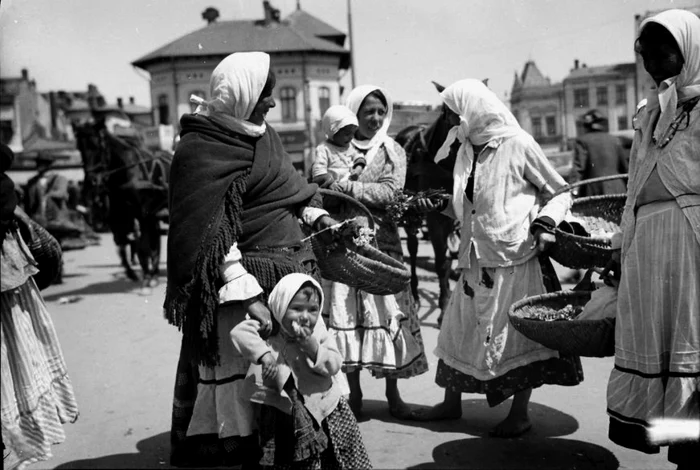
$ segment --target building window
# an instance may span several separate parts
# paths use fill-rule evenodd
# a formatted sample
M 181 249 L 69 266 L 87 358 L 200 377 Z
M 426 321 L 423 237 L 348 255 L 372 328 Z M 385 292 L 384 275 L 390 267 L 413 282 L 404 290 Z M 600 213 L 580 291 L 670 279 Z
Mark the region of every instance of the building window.
M 617 118 L 618 130 L 623 130 L 628 129 L 627 118 L 626 116 L 620 116 Z
M 556 135 L 556 121 L 555 116 L 548 116 L 545 118 L 546 126 L 546 131 L 548 136 L 552 136 Z
M 574 89 L 574 107 L 589 107 L 589 102 L 588 89 Z
M 625 85 L 616 85 L 616 104 L 627 104 L 626 89 Z
M 168 98 L 166 94 L 161 94 L 158 98 L 158 123 L 162 125 L 166 125 L 170 124 L 170 116 Z
M 188 101 L 189 100 L 189 96 L 194 95 L 204 99 L 206 99 L 206 94 L 204 91 L 200 90 L 194 90 L 196 91 L 192 91 L 188 97 Z M 197 104 L 190 101 L 190 105 L 191 111 L 193 114 L 198 105 Z
M 280 95 L 282 119 L 283 122 L 297 122 L 297 93 L 295 87 L 285 87 L 280 89 Z
M 539 117 L 533 117 L 532 120 L 532 125 L 533 137 L 538 138 L 543 136 L 542 131 L 542 119 Z
M 321 115 L 322 117 L 330 106 L 330 89 L 327 87 L 320 87 L 318 91 L 319 95 L 319 106 Z
M 597 87 L 596 91 L 597 105 L 607 105 L 608 103 L 608 98 L 607 87 L 603 86 L 604 87 Z

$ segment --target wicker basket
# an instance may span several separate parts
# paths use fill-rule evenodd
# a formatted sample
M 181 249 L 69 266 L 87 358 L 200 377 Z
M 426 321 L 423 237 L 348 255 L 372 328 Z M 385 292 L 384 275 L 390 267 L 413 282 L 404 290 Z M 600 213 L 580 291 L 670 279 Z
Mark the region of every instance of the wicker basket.
M 310 238 L 322 277 L 326 279 L 345 284 L 374 295 L 387 295 L 399 293 L 406 288 L 410 280 L 410 273 L 406 268 L 403 263 L 378 250 L 374 240 L 374 246 L 369 245 L 361 247 L 356 246 L 350 239 L 330 246 L 325 245 L 319 237 L 314 236 Z M 370 228 L 374 228 L 375 224 L 372 215 L 366 207 L 353 198 L 342 193 L 323 189 L 318 190 L 325 196 L 335 197 L 351 204 L 364 213 L 368 220 Z
M 42 290 L 51 285 L 55 279 L 60 276 L 63 264 L 61 244 L 47 230 L 38 223 L 30 218 L 22 211 L 16 210 L 15 214 L 21 236 L 27 245 L 38 266 L 39 272 L 33 276 L 37 287 Z
M 570 305 L 575 308 L 584 306 L 591 298 L 591 291 L 561 291 L 526 298 L 512 305 L 509 311 L 509 319 L 514 328 L 528 338 L 563 354 L 592 357 L 605 357 L 614 355 L 615 318 L 607 318 L 596 320 L 577 320 L 575 316 L 570 320 L 560 320 L 548 321 L 532 318 L 541 315 L 546 312 L 559 311 Z
M 597 267 L 601 268 L 606 266 L 613 252 L 609 238 L 577 235 L 555 228 L 556 243 L 549 250 L 548 255 L 562 265 L 574 269 L 587 269 Z M 621 222 L 626 196 L 622 194 L 594 196 L 579 198 L 573 201 L 571 211 L 574 216 L 583 220 L 588 231 L 603 230 L 607 232 L 613 232 L 618 230 Z M 556 195 L 582 185 L 614 179 L 627 178 L 627 174 L 622 174 L 585 180 L 564 187 L 555 193 Z

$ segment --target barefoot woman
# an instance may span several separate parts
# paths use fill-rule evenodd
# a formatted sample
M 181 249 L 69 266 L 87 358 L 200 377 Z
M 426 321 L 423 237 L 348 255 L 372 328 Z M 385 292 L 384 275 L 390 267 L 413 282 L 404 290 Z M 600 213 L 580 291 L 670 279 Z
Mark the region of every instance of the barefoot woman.
M 453 291 L 440 332 L 435 353 L 440 358 L 435 382 L 445 389 L 445 401 L 425 412 L 413 414 L 415 418 L 425 420 L 461 418 L 461 393 L 483 393 L 492 407 L 514 396 L 508 417 L 493 430 L 491 434 L 502 437 L 514 437 L 527 431 L 531 426 L 527 409 L 532 389 L 545 384 L 576 385 L 583 379 L 579 358 L 560 358 L 558 353 L 529 340 L 510 326 L 507 313 L 513 303 L 528 296 L 544 293 L 543 270 L 552 269 L 546 257 L 543 266 L 537 254 L 554 239 L 548 231 L 562 220 L 572 201 L 568 192 L 552 198 L 551 194 L 566 184 L 550 164 L 533 138 L 522 130 L 506 106 L 479 80 L 468 79 L 457 82 L 443 91 L 442 96 L 459 127 L 454 128 L 436 157 L 437 161 L 457 135 L 462 141 L 454 171 L 455 183 L 452 202 L 454 213 L 463 222 L 458 267 L 461 271 L 458 288 Z M 551 198 L 542 208 L 539 202 L 546 198 Z

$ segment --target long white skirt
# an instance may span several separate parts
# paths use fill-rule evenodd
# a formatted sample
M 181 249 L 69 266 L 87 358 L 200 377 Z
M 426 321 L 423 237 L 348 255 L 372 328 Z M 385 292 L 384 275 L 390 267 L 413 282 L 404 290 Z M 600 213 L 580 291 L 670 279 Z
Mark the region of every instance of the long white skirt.
M 675 201 L 644 205 L 638 209 L 634 240 L 623 260 L 621 283 L 619 287 L 615 345 L 615 367 L 611 372 L 607 394 L 611 439 L 618 444 L 646 452 L 658 452 L 658 446 L 649 445 L 647 431 L 650 420 L 657 418 L 673 418 L 696 420 L 700 434 L 700 246 L 688 221 Z

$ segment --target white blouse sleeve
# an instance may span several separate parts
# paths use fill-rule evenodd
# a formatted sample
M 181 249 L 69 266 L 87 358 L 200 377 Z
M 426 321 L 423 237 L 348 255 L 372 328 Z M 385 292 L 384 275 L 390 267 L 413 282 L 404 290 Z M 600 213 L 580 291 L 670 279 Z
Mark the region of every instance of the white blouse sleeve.
M 242 255 L 235 242 L 234 242 L 220 267 L 220 275 L 225 284 L 219 291 L 219 303 L 222 304 L 227 302 L 248 300 L 262 293 L 262 289 L 254 276 L 247 272 L 241 262 Z

